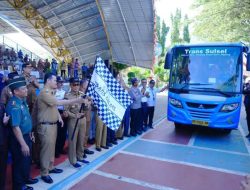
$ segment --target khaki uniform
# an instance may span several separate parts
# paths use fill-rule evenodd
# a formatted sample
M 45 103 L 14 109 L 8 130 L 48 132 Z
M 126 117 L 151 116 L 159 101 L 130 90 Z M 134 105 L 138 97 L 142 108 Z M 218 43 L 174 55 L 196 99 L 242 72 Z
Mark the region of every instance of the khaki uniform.
M 89 132 L 91 123 L 91 109 L 90 108 L 86 108 L 86 110 L 84 112 L 86 116 L 86 131 L 84 141 L 84 149 L 88 148 L 87 147 L 87 144 L 89 136 Z
M 107 132 L 107 128 L 99 117 L 97 113 L 96 116 L 96 148 L 101 148 L 101 146 L 106 146 Z
M 8 101 L 13 95 L 9 87 L 7 86 L 5 86 L 2 91 L 1 96 L 1 100 L 0 98 L 2 104 L 6 105 Z
M 74 136 L 73 140 L 71 140 L 72 135 L 74 130 L 75 124 L 77 120 L 76 114 L 79 113 L 81 105 L 81 104 L 76 103 L 65 107 L 65 110 L 68 114 L 68 125 L 69 145 L 69 149 L 68 154 L 70 163 L 73 165 L 78 161 L 76 160 L 82 160 L 83 158 L 84 149 L 83 147 L 86 130 L 86 117 L 84 116 L 83 118 L 79 119 Z M 65 99 L 72 99 L 77 98 L 81 96 L 81 93 L 71 91 L 73 92 L 70 92 L 65 95 Z
M 116 132 L 116 138 L 122 138 L 123 137 L 124 129 L 122 122 L 121 123 L 117 131 Z
M 55 147 L 57 132 L 57 122 L 59 118 L 59 114 L 56 103 L 57 101 L 54 94 L 54 91 L 50 90 L 51 89 L 44 88 L 40 93 L 37 100 L 38 112 L 37 118 L 38 120 L 38 124 L 37 131 L 39 138 L 41 142 L 40 161 L 41 171 L 41 176 L 47 176 L 49 172 L 49 170 L 53 169 L 55 151 Z

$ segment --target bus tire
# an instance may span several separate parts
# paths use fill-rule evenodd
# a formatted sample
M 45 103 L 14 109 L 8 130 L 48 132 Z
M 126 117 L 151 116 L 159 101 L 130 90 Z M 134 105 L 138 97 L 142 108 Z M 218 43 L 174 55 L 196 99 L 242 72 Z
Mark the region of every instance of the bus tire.
M 233 129 L 223 129 L 223 132 L 226 134 L 230 134 L 232 130 Z
M 175 122 L 174 125 L 175 125 L 175 129 L 178 129 L 182 127 L 182 124 L 180 123 Z

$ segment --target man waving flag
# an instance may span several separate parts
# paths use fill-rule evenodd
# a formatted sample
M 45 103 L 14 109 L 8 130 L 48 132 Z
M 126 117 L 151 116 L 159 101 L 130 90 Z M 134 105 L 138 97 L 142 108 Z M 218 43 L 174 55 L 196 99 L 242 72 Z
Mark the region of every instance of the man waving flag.
M 101 119 L 106 126 L 113 130 L 117 130 L 118 129 L 124 115 L 126 108 L 131 104 L 131 100 L 129 94 L 124 90 L 113 76 L 101 58 L 97 57 L 93 72 L 88 89 L 87 95 L 91 97 L 98 108 L 98 114 Z

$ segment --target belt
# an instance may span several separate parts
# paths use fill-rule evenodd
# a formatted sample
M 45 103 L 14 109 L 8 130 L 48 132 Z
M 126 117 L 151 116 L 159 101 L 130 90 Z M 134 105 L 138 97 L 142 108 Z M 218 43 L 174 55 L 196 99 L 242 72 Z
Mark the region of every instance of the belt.
M 56 125 L 58 123 L 56 122 L 40 122 L 41 125 Z

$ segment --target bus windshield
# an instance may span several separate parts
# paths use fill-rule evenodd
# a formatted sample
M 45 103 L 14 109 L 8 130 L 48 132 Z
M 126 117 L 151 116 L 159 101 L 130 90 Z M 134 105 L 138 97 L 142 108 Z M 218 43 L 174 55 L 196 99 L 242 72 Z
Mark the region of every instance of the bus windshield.
M 241 82 L 242 66 L 241 62 L 242 58 L 240 47 L 210 47 L 176 47 L 173 52 L 173 59 L 171 72 L 170 77 L 170 88 L 175 89 L 184 90 L 189 90 L 214 92 L 215 91 L 235 94 L 236 93 L 240 93 L 241 89 Z

